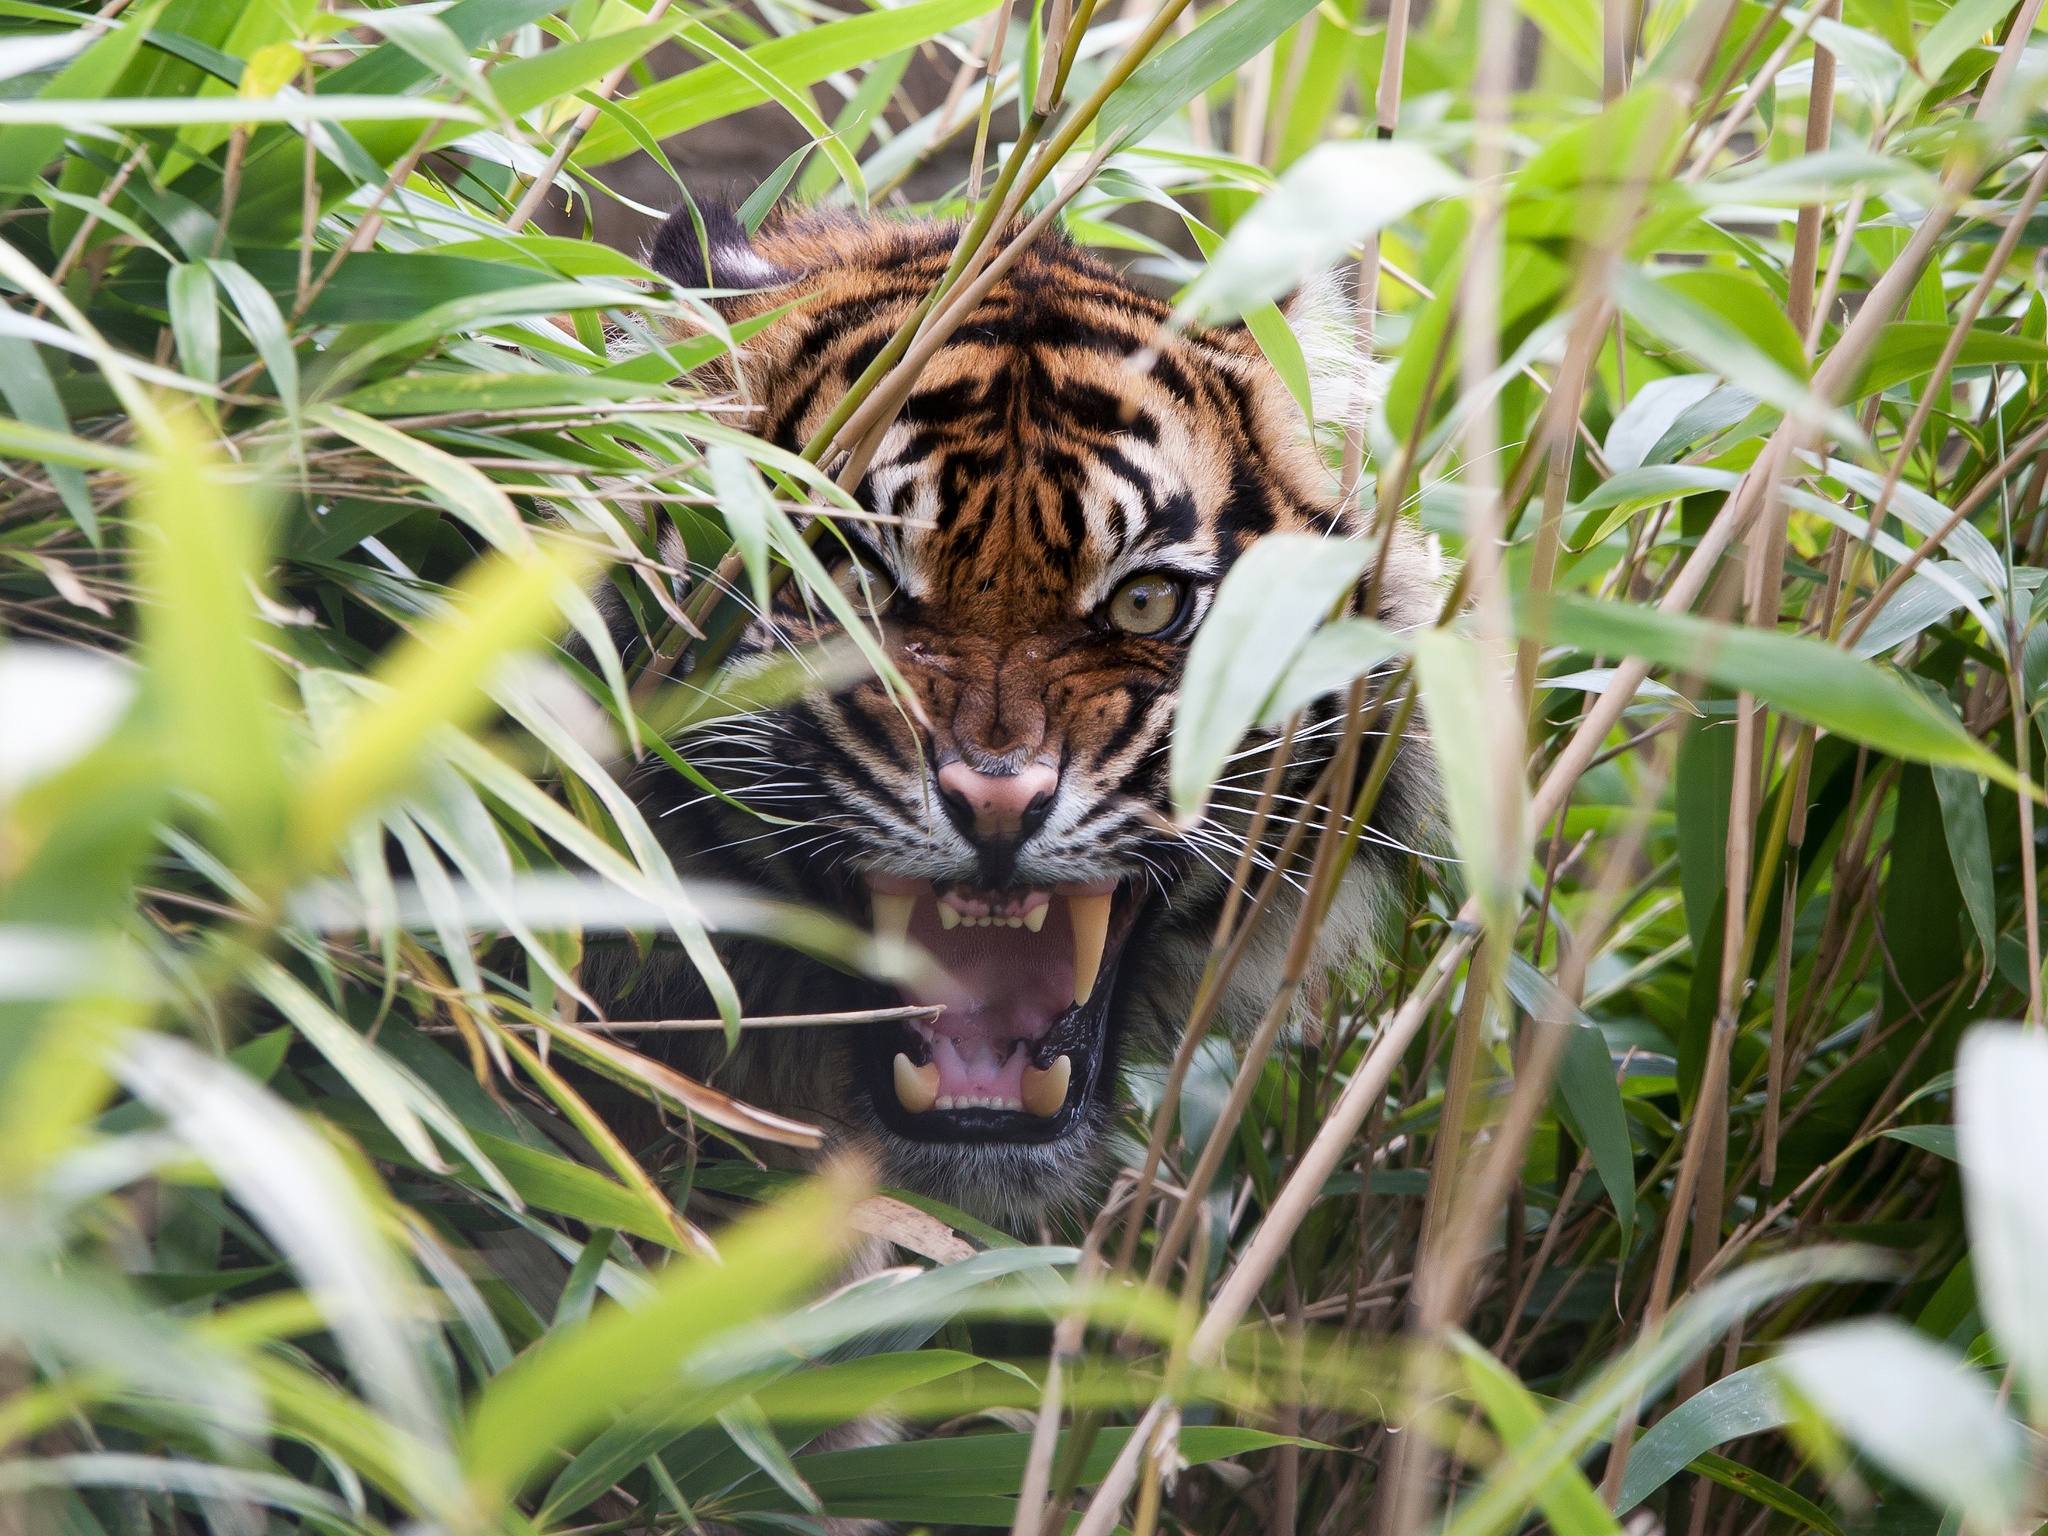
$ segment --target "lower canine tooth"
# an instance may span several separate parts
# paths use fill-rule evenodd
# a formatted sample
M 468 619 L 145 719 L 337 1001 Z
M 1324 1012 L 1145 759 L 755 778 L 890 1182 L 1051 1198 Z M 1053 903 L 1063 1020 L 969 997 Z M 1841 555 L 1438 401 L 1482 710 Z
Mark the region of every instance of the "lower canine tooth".
M 1106 942 L 1107 931 L 1113 897 L 1106 895 L 1076 895 L 1068 898 L 1074 948 L 1073 959 L 1074 1000 L 1077 1005 L 1086 1002 L 1094 988 Z
M 895 1055 L 893 1065 L 894 1086 L 897 1098 L 904 1109 L 912 1113 L 923 1113 L 933 1108 L 938 1099 L 939 1069 L 935 1062 L 921 1067 L 913 1064 L 907 1054 L 899 1052 Z
M 947 903 L 941 902 L 938 907 L 938 911 L 942 929 L 949 931 L 958 926 L 962 920 L 959 911 Z
M 1069 1055 L 1061 1054 L 1048 1069 L 1040 1069 L 1027 1062 L 1022 1075 L 1022 1107 L 1037 1117 L 1049 1118 L 1059 1113 L 1066 1099 L 1071 1079 L 1072 1064 Z
M 1041 932 L 1051 905 L 1048 903 L 1031 909 L 1026 912 L 1022 919 L 1023 926 L 1032 933 Z
M 872 897 L 875 936 L 879 940 L 889 940 L 901 945 L 905 942 L 916 904 L 915 896 L 893 895 L 876 892 Z

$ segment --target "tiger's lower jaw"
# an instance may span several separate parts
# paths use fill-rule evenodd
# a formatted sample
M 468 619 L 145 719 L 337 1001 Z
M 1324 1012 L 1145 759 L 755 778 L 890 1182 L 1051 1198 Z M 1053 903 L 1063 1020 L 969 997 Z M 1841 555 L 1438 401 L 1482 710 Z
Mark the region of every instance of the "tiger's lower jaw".
M 880 1152 L 906 1185 L 981 1211 L 1015 1217 L 1083 1195 L 1107 1132 L 1116 1083 L 1115 994 L 1124 953 L 1145 898 L 1137 889 L 1108 882 L 1009 892 L 981 892 L 871 875 L 877 926 L 918 944 L 944 972 L 902 989 L 905 1003 L 937 1005 L 937 1015 L 870 1027 L 851 1040 L 855 1088 L 867 1107 Z

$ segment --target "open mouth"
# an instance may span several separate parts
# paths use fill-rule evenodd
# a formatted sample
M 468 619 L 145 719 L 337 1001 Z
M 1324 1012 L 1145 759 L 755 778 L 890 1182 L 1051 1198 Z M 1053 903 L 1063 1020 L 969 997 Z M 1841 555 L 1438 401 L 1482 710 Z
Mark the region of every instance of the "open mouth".
M 1116 970 L 1141 901 L 1137 893 L 1113 881 L 992 891 L 870 873 L 867 877 L 877 937 L 912 941 L 935 960 L 944 978 L 903 988 L 905 1002 L 942 1005 L 937 1017 L 875 1027 L 861 1052 L 863 1074 L 882 1123 L 908 1140 L 955 1142 L 1046 1142 L 1067 1134 L 1080 1122 L 1091 1095 L 1108 1092 L 1108 1017 Z

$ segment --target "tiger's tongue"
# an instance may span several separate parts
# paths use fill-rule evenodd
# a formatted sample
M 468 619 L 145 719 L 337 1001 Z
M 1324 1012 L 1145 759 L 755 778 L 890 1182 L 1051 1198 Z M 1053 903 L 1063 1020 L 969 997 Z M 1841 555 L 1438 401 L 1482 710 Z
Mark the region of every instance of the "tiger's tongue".
M 942 1098 L 988 1098 L 1021 1101 L 1023 1074 L 1033 1047 L 1074 1004 L 1073 928 L 1065 899 L 1053 899 L 1040 932 L 1002 926 L 942 926 L 936 901 L 919 900 L 907 936 L 930 955 L 946 973 L 945 984 L 905 987 L 906 1001 L 942 1004 L 946 1010 L 931 1021 L 913 1024 L 929 1045 L 931 1062 L 939 1068 L 938 1095 Z

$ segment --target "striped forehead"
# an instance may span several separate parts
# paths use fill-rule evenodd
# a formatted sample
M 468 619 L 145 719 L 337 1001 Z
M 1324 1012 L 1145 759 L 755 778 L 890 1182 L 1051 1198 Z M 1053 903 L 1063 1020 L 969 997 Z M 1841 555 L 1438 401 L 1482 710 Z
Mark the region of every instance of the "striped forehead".
M 1002 398 L 1009 392 L 985 386 L 1004 365 L 988 348 L 962 348 L 941 355 L 952 378 L 929 383 L 885 438 L 866 482 L 872 507 L 904 519 L 880 540 L 907 594 L 925 600 L 944 590 L 991 591 L 1023 585 L 1056 590 L 1071 612 L 1088 612 L 1135 571 L 1166 568 L 1203 576 L 1218 569 L 1216 505 L 1232 479 L 1227 446 L 1203 430 L 1186 404 L 1149 381 L 1125 384 L 1099 355 L 1085 358 L 1041 398 Z M 1098 378 L 1134 391 L 1136 409 L 1128 416 Z

